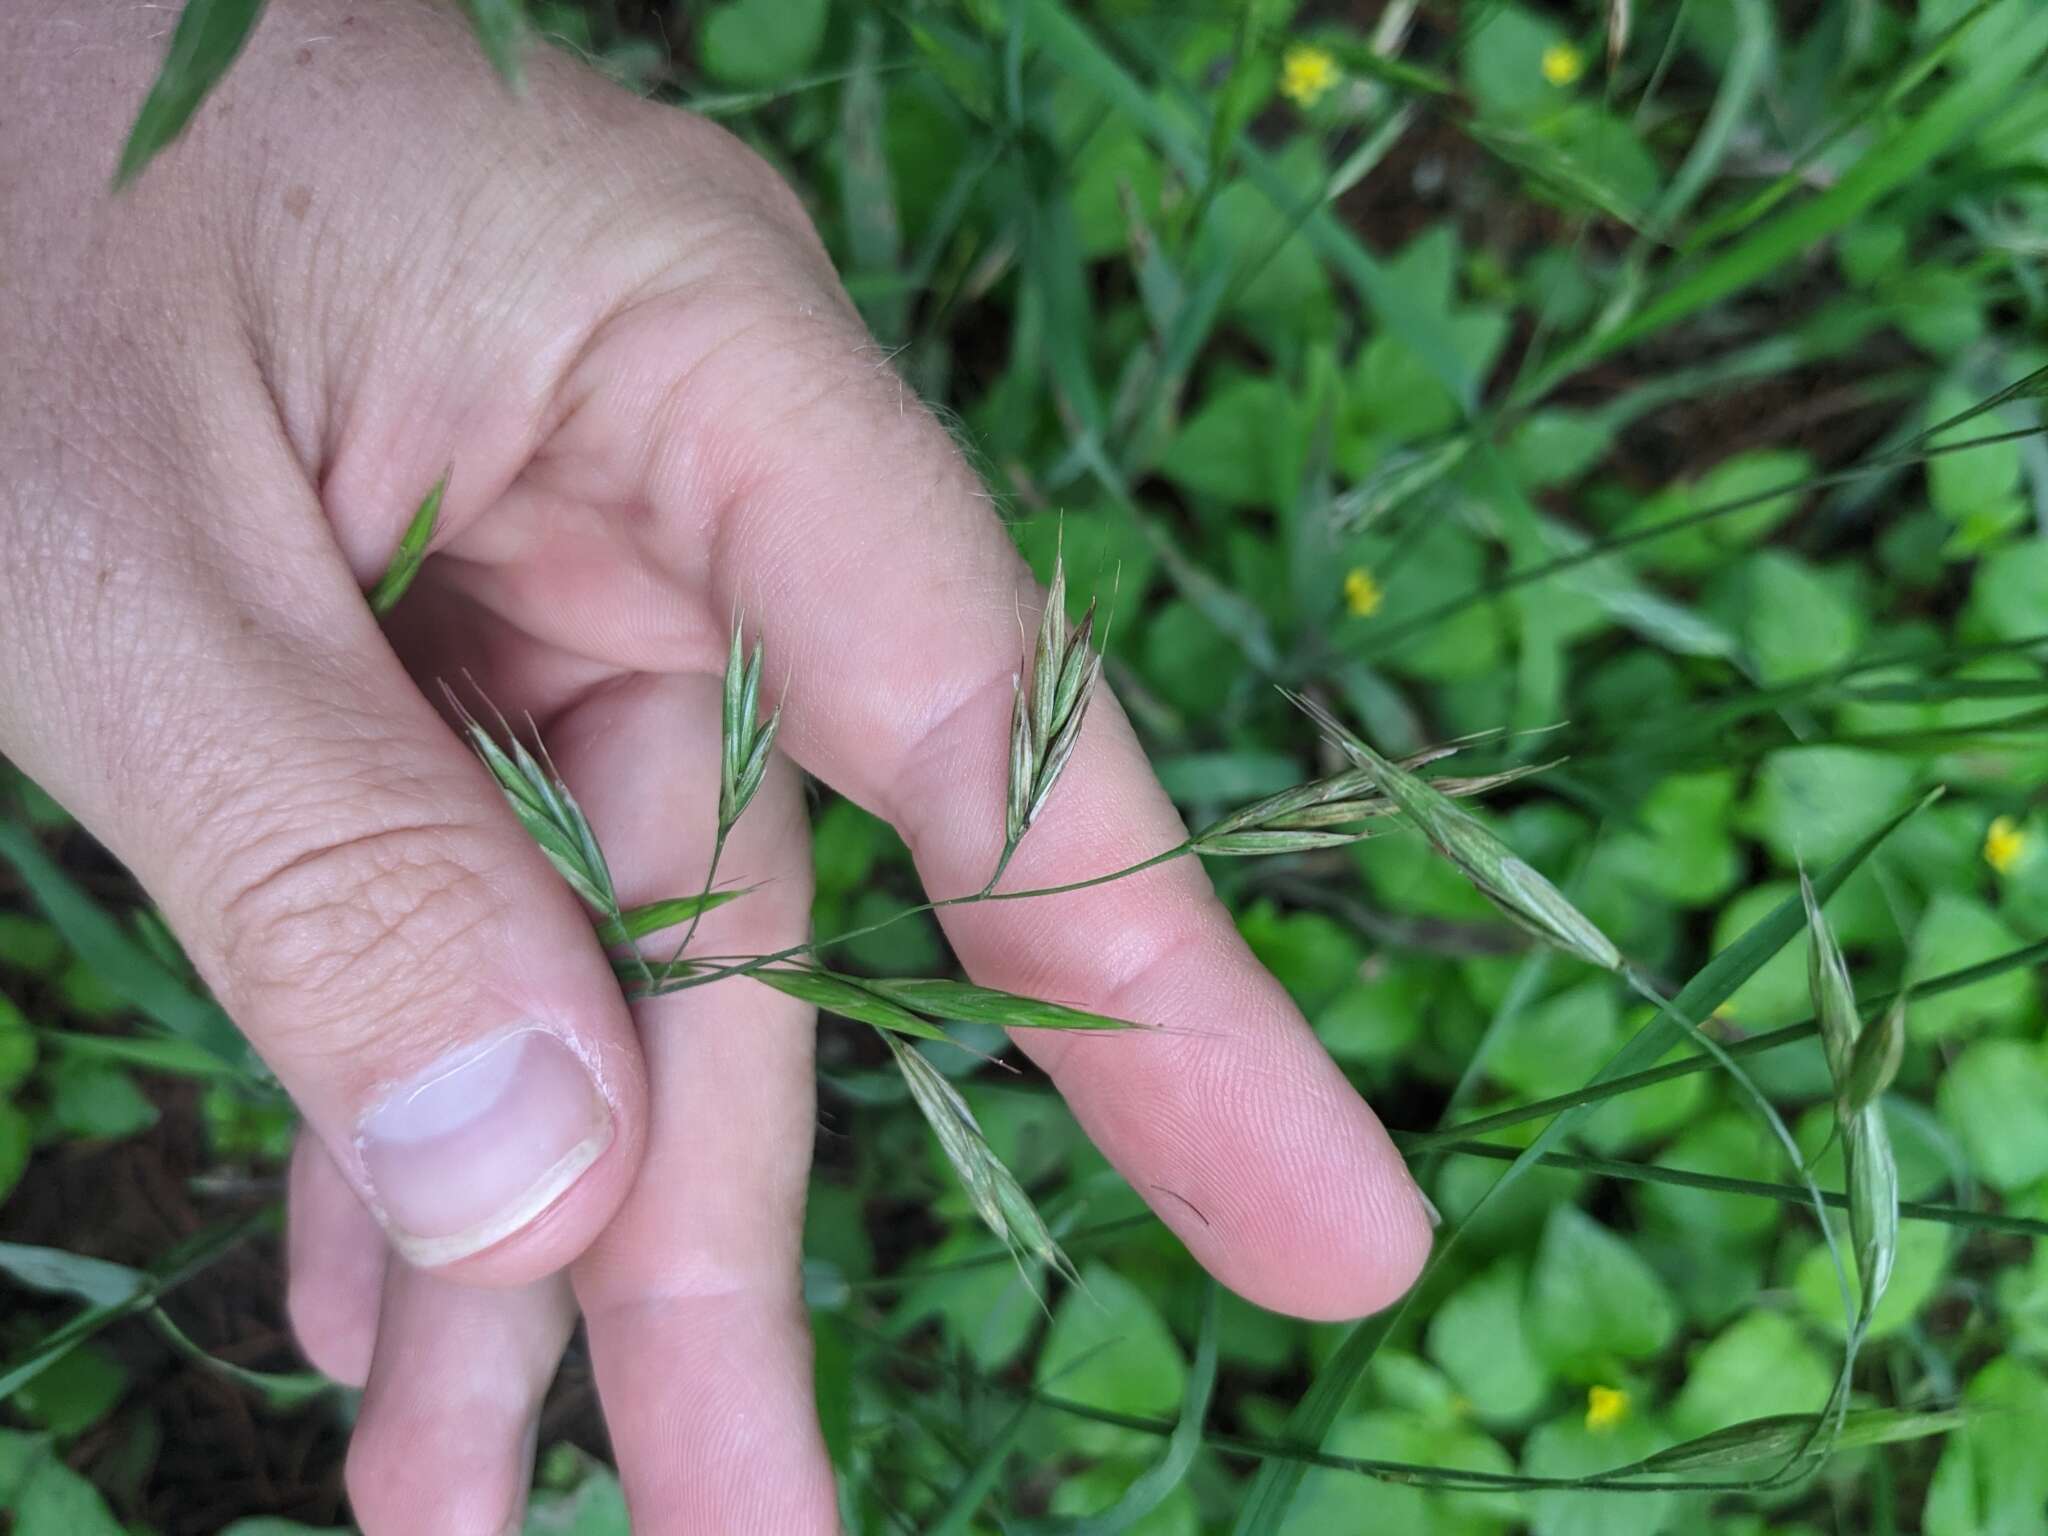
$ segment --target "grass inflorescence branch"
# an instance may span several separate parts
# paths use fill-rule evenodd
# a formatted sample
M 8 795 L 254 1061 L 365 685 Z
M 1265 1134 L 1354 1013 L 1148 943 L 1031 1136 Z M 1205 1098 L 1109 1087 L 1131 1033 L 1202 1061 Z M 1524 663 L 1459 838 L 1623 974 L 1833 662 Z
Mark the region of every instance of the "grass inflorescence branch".
M 1723 1046 L 1699 1022 L 1793 932 L 1792 915 L 1779 912 L 1739 944 L 1740 963 L 1718 961 L 1673 998 L 1656 989 L 1573 903 L 1459 802 L 1538 772 L 1530 766 L 1465 777 L 1426 777 L 1423 770 L 1464 746 L 1459 742 L 1393 761 L 1316 704 L 1290 694 L 1349 765 L 1233 810 L 1182 842 L 1122 868 L 1059 885 L 1005 893 L 996 889 L 1021 841 L 1042 814 L 1077 745 L 1102 662 L 1092 648 L 1094 605 L 1069 625 L 1063 564 L 1057 557 L 1026 680 L 1016 680 L 1000 856 L 980 890 L 912 905 L 851 931 L 760 955 L 700 955 L 689 951 L 703 914 L 746 893 L 715 891 L 719 855 L 764 777 L 781 714 L 759 720 L 762 647 L 746 652 L 736 625 L 724 677 L 718 819 L 712 857 L 702 892 L 622 912 L 588 823 L 544 755 L 510 739 L 502 746 L 466 712 L 463 725 L 522 823 L 595 914 L 627 993 L 647 997 L 743 976 L 875 1029 L 976 1213 L 1028 1278 L 1048 1271 L 1074 1282 L 1077 1274 L 1027 1192 L 994 1153 L 966 1101 L 923 1052 L 955 1041 L 947 1026 L 964 1020 L 1027 1029 L 1133 1030 L 1140 1023 L 945 978 L 869 978 L 820 965 L 817 954 L 920 913 L 988 902 L 1047 897 L 1106 884 L 1191 854 L 1231 857 L 1309 852 L 1350 844 L 1392 825 L 1409 825 L 1510 920 L 1545 944 L 1620 978 L 1656 1009 L 1652 1025 L 1581 1094 L 1401 1141 L 1405 1148 L 1509 1160 L 1509 1167 L 1479 1206 L 1539 1161 L 1614 1176 L 1808 1204 L 1821 1224 L 1847 1308 L 1857 1303 L 1826 1212 L 1847 1208 L 1858 1273 L 1869 1277 L 1828 1409 L 1791 1427 L 1773 1423 L 1737 1448 L 1745 1458 L 1778 1463 L 1752 1486 L 1773 1486 L 1809 1475 L 1848 1434 L 1848 1374 L 1890 1261 L 1901 1214 L 1992 1228 L 2001 1222 L 1948 1206 L 1900 1208 L 1889 1165 L 1876 1101 L 1898 1065 L 1899 1009 L 1865 1030 L 1845 982 L 1816 987 L 1817 1026 L 1828 1045 L 1851 1150 L 1847 1191 L 1821 1191 L 1775 1108 L 1735 1061 L 1765 1044 Z M 1594 1100 L 1695 1068 L 1691 1062 L 1651 1066 L 1672 1038 L 1689 1036 L 1747 1091 L 1797 1172 L 1797 1184 L 1729 1179 L 1577 1156 L 1555 1145 L 1573 1116 Z M 1405 1305 L 1354 1332 L 1300 1406 L 1292 1429 L 1318 1441 L 1326 1412 L 1349 1388 Z M 1664 1487 L 1691 1464 L 1665 1457 L 1556 1487 Z M 1472 1141 L 1475 1131 L 1547 1113 L 1561 1117 L 1521 1150 Z M 1269 1461 L 1248 1510 L 1287 1497 L 1305 1462 L 1281 1472 Z M 687 923 L 683 939 L 669 959 L 651 964 L 638 947 L 648 934 Z M 1883 833 L 1826 876 L 1831 891 Z M 1477 1213 L 1476 1206 L 1431 1260 L 1435 1270 Z M 1817 924 L 1819 895 L 1806 886 L 1807 914 Z M 1840 960 L 1816 959 L 1817 978 Z

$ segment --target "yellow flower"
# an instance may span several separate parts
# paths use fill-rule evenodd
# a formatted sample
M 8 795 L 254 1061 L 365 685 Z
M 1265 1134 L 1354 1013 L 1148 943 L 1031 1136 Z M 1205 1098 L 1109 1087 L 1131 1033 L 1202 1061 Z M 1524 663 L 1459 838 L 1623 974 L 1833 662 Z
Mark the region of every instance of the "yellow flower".
M 1629 1407 L 1629 1395 L 1625 1390 L 1596 1385 L 1589 1388 L 1585 1424 L 1588 1431 L 1601 1432 L 1613 1428 L 1626 1418 Z
M 1989 824 L 1983 845 L 1983 858 L 1999 875 L 2009 874 L 2024 855 L 2028 841 L 2027 835 L 2011 817 L 2000 815 Z
M 1581 77 L 1584 67 L 1584 57 L 1572 44 L 1560 42 L 1547 47 L 1541 57 L 1541 72 L 1545 80 L 1552 85 L 1560 88 L 1570 86 Z
M 1361 566 L 1350 570 L 1344 579 L 1344 593 L 1347 606 L 1352 614 L 1361 617 L 1369 617 L 1379 611 L 1384 602 L 1384 592 L 1368 568 Z
M 1289 48 L 1283 57 L 1279 91 L 1303 109 L 1313 107 L 1341 78 L 1341 71 L 1335 58 L 1327 50 L 1307 45 L 1297 45 Z

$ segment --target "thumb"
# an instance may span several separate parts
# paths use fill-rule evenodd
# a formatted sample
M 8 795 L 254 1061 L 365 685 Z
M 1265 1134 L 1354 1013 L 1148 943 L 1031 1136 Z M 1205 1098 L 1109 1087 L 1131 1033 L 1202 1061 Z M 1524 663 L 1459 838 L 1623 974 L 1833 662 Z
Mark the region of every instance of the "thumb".
M 259 570 L 199 520 L 173 520 L 185 549 L 110 556 L 113 576 L 149 593 L 146 603 L 53 604 L 41 620 L 96 631 L 60 637 L 35 670 L 89 718 L 26 743 L 30 767 L 149 887 L 205 977 L 406 1259 L 484 1283 L 522 1283 L 569 1263 L 607 1221 L 633 1178 L 644 1120 L 643 1070 L 628 1011 L 587 914 L 513 817 L 480 765 L 428 705 L 383 640 L 296 469 L 272 477 L 268 511 L 289 500 L 296 515 L 262 519 Z M 238 474 L 236 501 L 261 504 Z M 46 664 L 54 651 L 92 663 Z

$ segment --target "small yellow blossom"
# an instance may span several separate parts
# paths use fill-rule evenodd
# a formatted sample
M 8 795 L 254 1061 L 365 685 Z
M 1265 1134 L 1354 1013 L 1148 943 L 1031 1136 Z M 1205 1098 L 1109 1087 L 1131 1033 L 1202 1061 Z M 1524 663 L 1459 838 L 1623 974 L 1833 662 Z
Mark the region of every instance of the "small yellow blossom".
M 1584 69 L 1584 58 L 1580 51 L 1569 43 L 1560 42 L 1547 47 L 1541 57 L 1540 71 L 1547 83 L 1560 88 L 1570 86 L 1580 78 Z
M 1327 50 L 1307 45 L 1297 45 L 1289 48 L 1283 57 L 1279 91 L 1303 109 L 1312 108 L 1341 78 L 1341 70 L 1335 58 Z
M 1589 1431 L 1600 1432 L 1613 1428 L 1626 1418 L 1629 1407 L 1629 1394 L 1624 1390 L 1595 1384 L 1589 1390 L 1584 1424 Z
M 1354 616 L 1369 617 L 1378 612 L 1384 603 L 1384 592 L 1373 575 L 1367 568 L 1360 566 L 1350 570 L 1344 579 L 1344 595 L 1348 609 Z
M 1999 874 L 2009 874 L 2024 855 L 2028 841 L 2027 835 L 2011 817 L 2000 815 L 1989 824 L 1983 845 L 1983 858 Z

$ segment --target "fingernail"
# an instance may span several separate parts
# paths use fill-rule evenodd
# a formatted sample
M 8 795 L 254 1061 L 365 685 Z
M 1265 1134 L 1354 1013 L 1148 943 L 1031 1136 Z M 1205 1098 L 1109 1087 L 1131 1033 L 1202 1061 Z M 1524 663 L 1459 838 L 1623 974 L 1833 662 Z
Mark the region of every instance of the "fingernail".
M 573 1185 L 609 1145 L 613 1132 L 610 1111 L 588 1069 L 559 1037 L 541 1028 L 524 1028 L 457 1051 L 388 1095 L 359 1125 L 358 1148 L 378 1207 L 395 1246 L 416 1265 L 437 1266 L 485 1249 L 529 1224 Z

